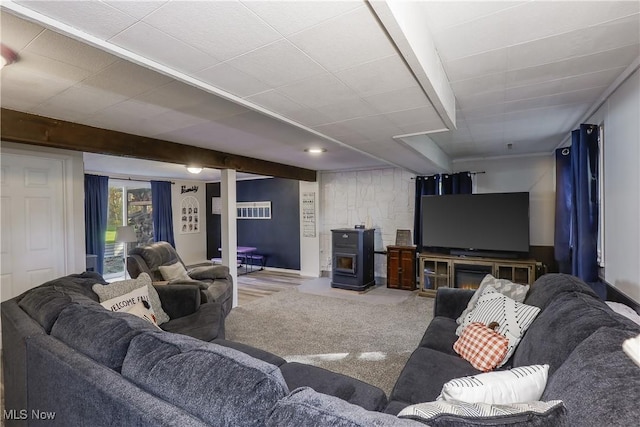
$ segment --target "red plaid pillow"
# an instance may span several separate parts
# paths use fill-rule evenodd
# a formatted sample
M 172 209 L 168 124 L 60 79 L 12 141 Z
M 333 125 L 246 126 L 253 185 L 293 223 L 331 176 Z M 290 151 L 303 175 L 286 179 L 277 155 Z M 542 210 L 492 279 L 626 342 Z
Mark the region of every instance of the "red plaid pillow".
M 475 368 L 484 372 L 490 371 L 500 364 L 506 355 L 508 350 L 508 339 L 504 336 L 498 333 L 481 323 L 475 322 L 470 324 L 464 329 L 462 334 L 454 344 L 453 348 L 460 356 L 471 363 Z

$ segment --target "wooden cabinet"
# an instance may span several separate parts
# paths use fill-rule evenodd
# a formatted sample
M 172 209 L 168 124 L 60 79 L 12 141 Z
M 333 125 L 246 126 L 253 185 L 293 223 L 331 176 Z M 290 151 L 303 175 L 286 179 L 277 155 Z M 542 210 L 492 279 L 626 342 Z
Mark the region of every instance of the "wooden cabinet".
M 470 289 L 475 289 L 486 274 L 492 274 L 495 278 L 507 279 L 516 283 L 532 285 L 535 280 L 536 267 L 538 263 L 534 260 L 517 260 L 477 257 L 461 257 L 441 254 L 421 253 L 418 259 L 419 283 L 420 294 L 424 296 L 435 296 L 437 289 L 443 287 L 456 287 Z
M 416 248 L 413 246 L 387 246 L 387 287 L 408 290 L 416 290 Z

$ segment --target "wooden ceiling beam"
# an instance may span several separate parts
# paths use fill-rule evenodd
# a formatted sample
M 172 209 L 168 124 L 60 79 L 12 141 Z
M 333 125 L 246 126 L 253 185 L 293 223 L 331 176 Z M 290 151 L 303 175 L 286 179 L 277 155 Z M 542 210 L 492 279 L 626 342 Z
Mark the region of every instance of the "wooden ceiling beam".
M 215 169 L 234 169 L 241 172 L 312 182 L 316 182 L 316 171 L 298 167 L 182 144 L 84 125 L 2 108 L 0 112 L 0 137 L 5 141 L 79 151 L 151 160 L 185 165 L 192 164 Z

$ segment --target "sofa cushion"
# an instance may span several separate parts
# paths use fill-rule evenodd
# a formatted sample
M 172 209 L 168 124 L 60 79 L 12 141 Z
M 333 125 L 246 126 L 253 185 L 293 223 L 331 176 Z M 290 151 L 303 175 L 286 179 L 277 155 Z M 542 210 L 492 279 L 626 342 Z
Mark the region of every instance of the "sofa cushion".
M 295 390 L 284 398 L 278 401 L 270 411 L 266 423 L 267 427 L 329 426 L 334 427 L 396 427 L 415 426 L 420 424 L 407 420 L 402 420 L 392 415 L 369 411 L 338 398 L 317 392 L 307 386 Z
M 499 325 L 495 330 L 509 340 L 507 353 L 505 357 L 498 367 L 503 366 L 514 352 L 523 336 L 540 311 L 538 307 L 528 305 L 517 302 L 494 290 L 491 286 L 487 286 L 478 301 L 474 310 L 467 314 L 461 325 L 464 328 L 474 322 L 478 322 L 488 325 L 493 322 L 497 322 Z
M 235 349 L 256 358 L 279 367 L 287 362 L 286 360 L 274 354 L 258 348 L 245 344 L 234 341 L 227 340 L 223 339 L 215 339 L 213 343 Z
M 132 279 L 115 282 L 107 285 L 95 284 L 92 288 L 95 293 L 99 296 L 100 302 L 103 302 L 130 292 L 143 286 L 147 286 L 148 290 L 149 298 L 152 307 L 157 318 L 158 326 L 170 320 L 169 317 L 163 309 L 157 292 L 153 286 L 149 275 L 145 273 L 141 273 L 137 279 Z
M 456 320 L 448 317 L 439 316 L 433 318 L 429 324 L 420 342 L 419 347 L 425 347 L 440 351 L 452 355 L 457 355 L 453 349 L 453 345 L 459 337 L 455 333 L 457 326 Z
M 512 360 L 513 367 L 537 364 L 550 364 L 549 374 L 552 375 L 578 345 L 595 331 L 604 326 L 619 326 L 632 329 L 634 324 L 629 320 L 615 313 L 596 297 L 582 292 L 562 293 L 544 309 L 529 328 L 514 354 Z
M 515 368 L 508 370 L 485 373 L 467 377 L 453 379 L 444 384 L 438 400 L 457 401 L 472 403 L 507 404 L 540 400 L 548 379 L 548 365 L 535 365 L 526 367 Z
M 434 401 L 439 395 L 444 384 L 451 379 L 482 373 L 473 367 L 466 361 L 458 356 L 445 354 L 429 348 L 419 347 L 412 354 L 401 372 L 399 377 L 395 384 L 389 400 L 398 400 L 411 404 L 430 401 Z
M 544 402 L 540 401 L 502 405 L 482 403 L 450 402 L 445 401 L 427 402 L 407 407 L 399 413 L 398 417 L 411 419 L 420 421 L 432 427 L 453 427 L 488 426 L 516 426 L 529 427 L 533 426 L 546 427 L 557 427 L 566 425 L 566 410 L 562 401 L 557 401 Z
M 133 339 L 122 368 L 122 374 L 145 390 L 162 398 L 213 425 L 254 426 L 264 425 L 268 410 L 280 399 L 286 396 L 289 391 L 279 369 L 275 366 L 249 356 L 236 350 L 177 334 L 162 333 L 158 334 L 144 333 Z
M 622 351 L 622 343 L 627 339 L 638 335 L 639 331 L 627 331 L 616 328 L 603 327 L 582 342 L 550 378 L 541 399 L 562 399 L 566 405 L 570 425 L 585 427 L 616 426 L 628 426 L 637 425 L 640 415 L 638 400 L 640 396 L 640 368 Z
M 181 262 L 177 262 L 167 265 L 159 266 L 158 268 L 164 280 L 169 281 L 177 279 L 189 280 L 190 279 L 184 266 Z
M 130 314 L 122 312 L 111 312 L 99 305 L 84 305 L 72 304 L 65 308 L 60 314 L 51 331 L 51 335 L 57 338 L 72 348 L 90 357 L 101 364 L 115 370 L 120 370 L 131 341 L 135 336 L 145 331 L 157 331 L 157 328 L 146 321 Z
M 161 328 L 166 331 L 190 336 L 203 341 L 210 341 L 224 336 L 224 316 L 222 310 L 221 305 L 217 303 L 207 303 L 201 305 L 197 311 L 191 314 L 181 317 L 172 319 L 168 322 L 161 325 Z
M 294 362 L 289 362 L 279 367 L 290 390 L 305 386 L 313 388 L 315 391 L 337 397 L 348 402 L 362 407 L 369 410 L 380 411 L 387 405 L 387 397 L 383 391 L 377 387 L 363 382 L 357 379 L 329 371 L 325 369 L 311 365 Z
M 505 279 L 498 279 L 488 273 L 483 279 L 468 304 L 466 308 L 456 320 L 457 324 L 459 325 L 456 331 L 456 335 L 461 335 L 463 328 L 462 324 L 466 315 L 474 309 L 479 299 L 483 294 L 488 285 L 490 286 L 498 292 L 518 302 L 523 302 L 529 289 L 529 285 L 523 285 L 515 283 Z
M 524 302 L 525 304 L 532 305 L 544 310 L 548 304 L 555 300 L 561 294 L 578 292 L 597 298 L 597 294 L 585 283 L 580 279 L 572 275 L 556 273 L 550 273 L 542 276 L 534 282 Z
M 18 303 L 20 307 L 43 327 L 47 333 L 51 333 L 51 329 L 58 318 L 59 314 L 68 306 L 73 303 L 82 304 L 98 304 L 96 301 L 80 293 L 70 291 L 62 286 L 56 286 L 53 285 L 35 288 L 26 293 L 22 299 Z

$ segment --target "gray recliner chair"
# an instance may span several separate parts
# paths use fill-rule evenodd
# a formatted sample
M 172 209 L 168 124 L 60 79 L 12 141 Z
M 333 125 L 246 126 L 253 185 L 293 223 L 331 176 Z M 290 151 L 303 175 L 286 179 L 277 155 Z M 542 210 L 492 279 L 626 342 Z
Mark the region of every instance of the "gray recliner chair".
M 232 294 L 233 280 L 229 273 L 228 267 L 220 265 L 204 266 L 188 269 L 175 250 L 168 242 L 157 242 L 152 244 L 131 249 L 128 254 L 127 261 L 127 270 L 132 278 L 137 278 L 139 274 L 145 272 L 150 275 L 153 282 L 165 281 L 158 267 L 172 265 L 179 262 L 187 271 L 189 279 L 175 279 L 168 282 L 171 284 L 183 284 L 198 285 L 201 290 L 202 302 L 216 302 L 220 304 L 225 316 L 230 312 L 232 305 Z

